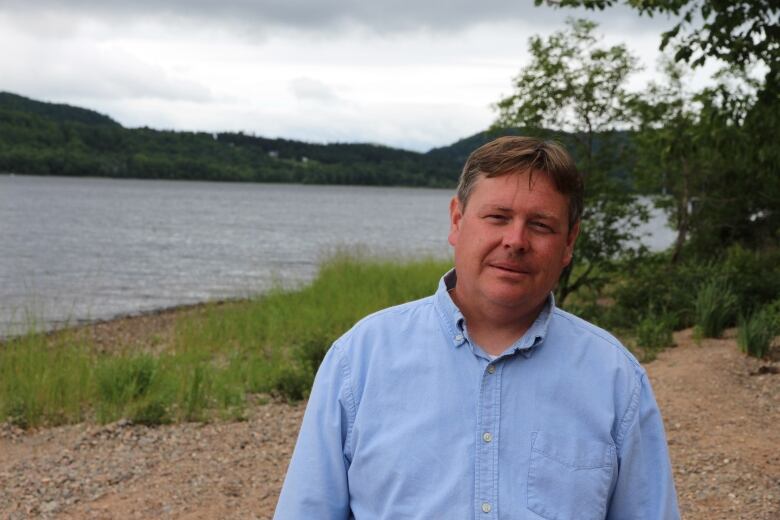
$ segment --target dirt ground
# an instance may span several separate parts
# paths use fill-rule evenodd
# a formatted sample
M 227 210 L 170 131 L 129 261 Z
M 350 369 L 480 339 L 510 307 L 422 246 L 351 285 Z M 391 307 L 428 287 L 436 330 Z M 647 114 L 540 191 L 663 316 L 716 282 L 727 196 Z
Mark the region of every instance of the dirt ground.
M 303 412 L 303 404 L 273 403 L 252 407 L 247 421 L 231 423 L 184 424 L 150 428 L 122 421 L 104 426 L 86 424 L 24 432 L 5 424 L 0 427 L 0 519 L 53 518 L 118 518 L 244 519 L 271 518 Z M 690 330 L 676 334 L 678 346 L 662 353 L 647 368 L 665 420 L 681 510 L 685 519 L 778 519 L 780 513 L 780 363 L 747 358 L 739 352 L 732 336 L 717 340 L 692 341 Z M 128 322 L 116 322 L 119 332 L 127 333 Z M 103 325 L 100 334 L 116 333 L 108 325 Z

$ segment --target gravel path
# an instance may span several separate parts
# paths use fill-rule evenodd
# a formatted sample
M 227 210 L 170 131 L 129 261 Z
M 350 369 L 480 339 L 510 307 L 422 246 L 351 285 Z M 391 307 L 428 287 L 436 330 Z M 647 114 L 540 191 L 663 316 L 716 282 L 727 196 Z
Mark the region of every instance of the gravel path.
M 246 422 L 184 425 L 149 428 L 121 421 L 107 426 L 83 424 L 24 433 L 6 424 L 0 427 L 0 519 L 53 518 L 124 518 L 242 519 L 271 517 L 303 412 L 303 405 L 272 403 L 253 407 Z M 698 346 L 686 330 L 675 337 L 679 346 L 663 353 L 647 366 L 666 424 L 682 513 L 685 519 L 780 519 L 780 377 L 777 363 L 746 358 L 737 349 L 733 339 L 705 340 Z

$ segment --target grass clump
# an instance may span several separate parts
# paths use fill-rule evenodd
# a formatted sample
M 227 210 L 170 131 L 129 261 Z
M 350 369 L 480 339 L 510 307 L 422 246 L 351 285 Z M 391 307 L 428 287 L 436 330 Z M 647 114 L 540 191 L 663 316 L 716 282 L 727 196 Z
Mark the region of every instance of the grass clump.
M 31 334 L 0 345 L 0 421 L 5 419 L 21 427 L 28 428 L 43 423 L 57 425 L 81 421 L 84 416 L 84 408 L 81 403 L 88 400 L 91 392 L 90 383 L 94 368 L 87 350 L 67 333 L 63 333 L 49 344 L 43 334 Z
M 728 283 L 717 278 L 706 282 L 699 287 L 694 303 L 695 319 L 697 335 L 704 337 L 715 338 L 720 337 L 724 329 L 733 322 L 737 306 L 737 300 Z
M 748 355 L 759 358 L 766 357 L 769 353 L 770 348 L 774 337 L 780 333 L 780 317 L 774 307 L 765 307 L 753 313 L 747 317 L 740 316 L 737 335 L 737 342 L 741 350 Z
M 130 404 L 134 404 L 142 401 L 149 395 L 155 375 L 157 371 L 158 360 L 149 355 L 142 355 L 134 357 L 121 357 L 104 359 L 96 363 L 95 378 L 96 391 L 95 396 L 97 407 L 97 417 L 100 422 L 110 422 L 124 416 Z

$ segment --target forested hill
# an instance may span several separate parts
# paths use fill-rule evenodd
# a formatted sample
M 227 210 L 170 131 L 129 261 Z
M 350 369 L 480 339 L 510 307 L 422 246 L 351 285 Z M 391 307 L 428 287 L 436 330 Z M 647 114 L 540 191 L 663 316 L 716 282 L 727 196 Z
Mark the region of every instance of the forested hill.
M 127 129 L 107 116 L 89 110 L 62 104 L 40 102 L 15 94 L 0 92 L 0 172 L 37 175 L 79 176 L 299 183 L 452 187 L 456 184 L 462 164 L 472 150 L 501 133 L 483 132 L 461 140 L 448 147 L 436 148 L 427 153 L 420 153 L 378 145 L 338 143 L 316 144 L 284 139 L 271 139 L 239 133 L 216 133 L 165 131 L 146 128 Z M 517 134 L 517 130 L 509 130 L 501 134 Z
M 91 110 L 72 106 L 65 104 L 48 103 L 34 100 L 18 95 L 6 92 L 0 92 L 0 109 L 5 110 L 21 112 L 38 115 L 55 121 L 62 122 L 81 123 L 93 125 L 100 125 L 119 126 L 119 124 L 109 117 Z
M 440 157 L 371 144 L 314 144 L 284 139 L 270 139 L 238 133 L 216 133 L 163 131 L 146 128 L 127 129 L 106 116 L 93 111 L 61 104 L 45 103 L 9 93 L 0 93 L 0 172 L 23 174 L 133 178 L 195 179 L 208 180 L 340 184 L 430 186 L 451 187 L 456 183 L 458 169 Z

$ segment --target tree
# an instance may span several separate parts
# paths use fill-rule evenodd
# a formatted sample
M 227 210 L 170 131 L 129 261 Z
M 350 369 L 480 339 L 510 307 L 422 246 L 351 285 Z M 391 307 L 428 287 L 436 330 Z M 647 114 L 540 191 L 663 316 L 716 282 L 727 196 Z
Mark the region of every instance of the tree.
M 556 7 L 582 7 L 601 10 L 621 3 L 644 15 L 666 14 L 676 18 L 672 27 L 661 35 L 661 48 L 672 47 L 675 60 L 697 67 L 711 58 L 725 62 L 725 74 L 741 77 L 741 82 L 722 82 L 696 95 L 701 109 L 698 119 L 699 146 L 706 149 L 708 170 L 701 186 L 700 204 L 691 223 L 691 237 L 699 251 L 712 253 L 736 241 L 755 247 L 780 243 L 780 211 L 777 206 L 780 195 L 780 148 L 776 143 L 780 128 L 780 3 L 776 0 L 534 0 L 537 5 L 544 3 Z M 763 80 L 757 82 L 747 79 L 751 71 L 764 73 Z
M 776 247 L 780 238 L 780 179 L 777 174 L 779 168 L 776 141 L 778 122 L 777 103 L 770 104 L 766 113 L 762 113 L 762 105 L 757 93 L 751 92 L 742 81 L 736 85 L 723 82 L 698 94 L 696 98 L 701 104 L 700 123 L 703 147 L 706 152 L 707 175 L 701 189 L 701 202 L 695 210 L 691 238 L 694 250 L 702 255 L 712 255 L 735 243 L 739 243 L 753 249 L 760 249 L 765 246 Z
M 721 74 L 716 85 L 695 93 L 687 91 L 684 84 L 684 66 L 669 61 L 665 63 L 666 80 L 664 84 L 651 83 L 646 92 L 636 98 L 632 104 L 636 118 L 636 133 L 634 138 L 638 159 L 634 172 L 642 188 L 670 196 L 670 204 L 665 206 L 678 233 L 671 256 L 673 264 L 679 260 L 685 245 L 696 256 L 711 258 L 735 242 L 753 248 L 759 248 L 771 241 L 778 228 L 777 202 L 780 198 L 780 185 L 776 175 L 778 154 L 765 154 L 766 149 L 756 145 L 760 140 L 761 126 L 772 120 L 771 113 L 757 119 L 755 87 L 744 76 L 735 80 L 726 74 Z
M 774 0 L 555 0 L 535 0 L 536 5 L 545 4 L 556 7 L 582 7 L 601 10 L 621 3 L 635 9 L 642 15 L 664 14 L 679 17 L 675 25 L 662 34 L 661 51 L 671 44 L 675 51 L 675 61 L 684 61 L 696 66 L 703 64 L 709 58 L 720 59 L 730 64 L 743 66 L 762 62 L 776 78 L 780 60 L 780 3 Z
M 538 135 L 555 137 L 573 146 L 578 165 L 586 177 L 586 205 L 575 258 L 561 277 L 557 292 L 558 301 L 562 304 L 568 295 L 582 287 L 600 288 L 605 282 L 616 258 L 625 253 L 636 243 L 634 233 L 636 226 L 645 216 L 643 208 L 614 178 L 614 170 L 622 165 L 625 136 L 618 131 L 619 124 L 627 122 L 626 101 L 630 98 L 625 86 L 629 75 L 637 69 L 637 61 L 622 44 L 606 48 L 600 47 L 594 32 L 597 25 L 592 21 L 568 19 L 566 29 L 555 33 L 545 39 L 534 35 L 529 41 L 531 61 L 514 80 L 514 93 L 496 103 L 500 115 L 495 125 L 499 127 L 523 127 Z
M 699 193 L 698 189 L 706 168 L 702 159 L 700 112 L 696 110 L 693 93 L 686 90 L 683 79 L 685 74 L 684 67 L 668 60 L 662 63 L 666 79 L 665 84 L 651 83 L 643 94 L 634 97 L 631 103 L 632 111 L 636 120 L 636 130 L 634 142 L 638 158 L 633 172 L 639 187 L 647 191 L 663 194 L 656 202 L 669 213 L 671 223 L 677 228 L 677 234 L 672 253 L 672 263 L 677 263 L 687 239 L 691 224 L 691 211 L 693 203 Z

